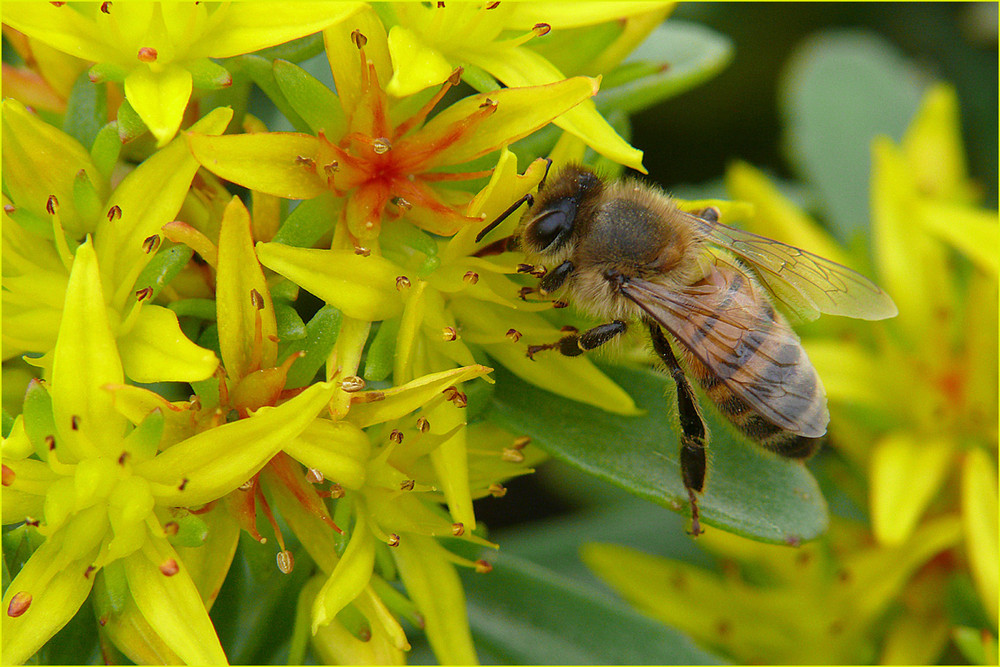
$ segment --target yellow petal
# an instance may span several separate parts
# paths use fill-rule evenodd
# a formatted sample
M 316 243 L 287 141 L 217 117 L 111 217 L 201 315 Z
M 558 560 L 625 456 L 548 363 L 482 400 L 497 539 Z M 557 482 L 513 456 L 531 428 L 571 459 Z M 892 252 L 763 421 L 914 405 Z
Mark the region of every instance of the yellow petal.
M 131 330 L 117 340 L 126 375 L 133 381 L 143 383 L 170 381 L 191 382 L 205 379 L 211 376 L 218 366 L 219 361 L 214 352 L 197 346 L 186 337 L 181 330 L 175 313 L 166 308 L 150 304 L 143 306 Z
M 963 464 L 961 489 L 962 509 L 962 520 L 971 572 L 984 607 L 995 625 L 998 621 L 998 598 L 999 592 L 997 564 L 1000 560 L 1000 548 L 998 544 L 998 494 L 996 462 L 981 448 L 974 448 L 966 453 Z
M 914 178 L 923 193 L 934 197 L 952 201 L 956 203 L 969 202 L 973 199 L 971 184 L 967 180 L 963 143 L 961 133 L 958 98 L 954 87 L 943 83 L 937 83 L 929 88 L 923 98 L 916 116 L 907 130 L 902 143 L 907 160 L 914 172 Z
M 340 561 L 317 595 L 312 608 L 312 633 L 316 634 L 320 627 L 330 622 L 340 610 L 358 596 L 370 581 L 374 565 L 375 553 L 375 539 L 368 524 L 368 518 L 364 512 L 359 512 L 348 544 Z
M 279 273 L 344 313 L 347 317 L 369 321 L 376 321 L 394 317 L 402 311 L 402 302 L 395 280 L 405 272 L 387 259 L 373 254 L 367 257 L 356 254 L 352 251 L 299 248 L 276 243 L 257 243 L 257 255 L 263 265 Z
M 53 359 L 51 391 L 57 430 L 57 446 L 64 447 L 59 457 L 65 462 L 78 460 L 103 453 L 116 456 L 121 453 L 117 449 L 124 431 L 125 420 L 113 407 L 110 393 L 102 388 L 107 384 L 120 384 L 123 380 L 122 364 L 109 324 L 97 261 L 92 244 L 89 240 L 78 248 L 67 288 L 63 317 Z
M 124 559 L 123 563 L 132 597 L 148 623 L 173 652 L 188 664 L 228 664 L 227 660 L 201 597 L 189 574 L 185 563 L 163 537 L 150 534 L 142 550 Z
M 228 376 L 237 380 L 256 370 L 275 367 L 277 355 L 277 327 L 271 295 L 255 253 L 249 214 L 239 198 L 234 196 L 226 208 L 222 220 L 219 238 L 216 298 L 220 349 Z
M 597 152 L 619 163 L 645 173 L 642 163 L 642 151 L 636 149 L 620 136 L 600 114 L 592 101 L 587 100 L 563 113 L 552 122 L 558 126 L 579 137 Z M 472 52 L 467 54 L 469 61 L 489 72 L 509 87 L 538 86 L 565 79 L 562 73 L 543 57 L 527 47 L 513 47 L 495 53 L 483 54 Z
M 430 452 L 430 458 L 439 484 L 443 491 L 452 518 L 456 523 L 460 523 L 468 530 L 473 530 L 476 524 L 469 482 L 469 472 L 466 428 L 459 428 L 454 434 Z M 455 427 L 465 423 L 465 411 L 450 403 L 444 403 L 426 411 L 425 415 L 436 433 L 446 433 Z
M 390 80 L 393 72 L 387 41 L 386 31 L 379 17 L 371 7 L 366 5 L 347 19 L 325 29 L 323 33 L 326 53 L 334 80 L 336 90 L 345 110 L 353 110 L 362 94 L 361 79 L 362 65 L 360 55 L 352 35 L 356 31 L 365 38 L 365 57 L 374 64 L 379 80 L 383 85 Z
M 139 66 L 128 75 L 124 82 L 126 98 L 157 140 L 157 146 L 162 147 L 173 138 L 180 126 L 192 89 L 192 76 L 189 71 L 178 65 L 171 65 L 161 71 L 155 72 L 147 66 Z
M 331 164 L 332 156 L 323 151 L 318 139 L 310 135 L 295 133 L 257 133 L 211 137 L 192 133 L 187 136 L 191 150 L 197 160 L 207 169 L 225 179 L 254 190 L 281 197 L 296 199 L 310 199 L 328 191 L 325 179 L 317 174 L 317 165 Z
M 426 43 L 413 31 L 401 25 L 391 27 L 388 36 L 388 48 L 395 66 L 392 78 L 386 86 L 387 92 L 397 97 L 408 96 L 434 85 L 439 85 L 449 77 L 453 67 L 441 53 Z
M 996 251 L 1000 245 L 1000 229 L 996 212 L 962 205 L 937 201 L 925 201 L 917 208 L 918 220 L 930 233 L 949 244 L 967 256 L 984 271 L 996 277 L 1000 270 L 1000 254 Z
M 474 365 L 425 375 L 403 385 L 378 392 L 378 401 L 368 396 L 367 401 L 352 404 L 348 417 L 351 422 L 362 428 L 402 417 L 411 413 L 451 386 L 489 373 L 492 369 L 479 365 Z
M 323 419 L 316 419 L 296 437 L 289 440 L 283 447 L 284 451 L 307 467 L 316 469 L 322 472 L 324 477 L 348 489 L 357 490 L 364 484 L 371 446 L 368 436 L 357 427 L 348 422 Z
M 915 439 L 911 434 L 900 432 L 883 438 L 875 447 L 870 465 L 871 505 L 871 518 L 875 535 L 882 544 L 896 546 L 907 540 L 928 505 L 936 493 L 949 469 L 948 463 L 954 450 L 954 443 L 949 440 Z
M 441 664 L 478 664 L 478 658 L 472 640 L 462 585 L 454 566 L 443 547 L 430 537 L 409 533 L 402 537 L 393 554 L 408 593 L 425 621 L 424 630 L 436 657 Z

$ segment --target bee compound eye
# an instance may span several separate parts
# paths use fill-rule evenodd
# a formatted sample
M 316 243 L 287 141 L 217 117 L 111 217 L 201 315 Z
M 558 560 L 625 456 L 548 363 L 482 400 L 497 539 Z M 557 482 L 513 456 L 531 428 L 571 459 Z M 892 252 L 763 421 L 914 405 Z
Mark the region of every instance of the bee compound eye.
M 528 237 L 531 243 L 540 251 L 553 251 L 563 244 L 572 228 L 576 211 L 576 202 L 570 199 L 563 199 L 554 202 L 537 216 L 528 229 Z

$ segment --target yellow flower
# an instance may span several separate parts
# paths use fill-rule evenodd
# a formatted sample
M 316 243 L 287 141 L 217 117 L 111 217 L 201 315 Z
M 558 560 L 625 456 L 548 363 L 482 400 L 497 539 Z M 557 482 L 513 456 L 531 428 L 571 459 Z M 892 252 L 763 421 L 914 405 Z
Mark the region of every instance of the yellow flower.
M 268 3 L 116 3 L 78 5 L 71 3 L 15 3 L 5 7 L 3 21 L 26 35 L 79 58 L 97 63 L 91 70 L 91 80 L 109 79 L 123 82 L 127 100 L 162 146 L 171 140 L 179 127 L 193 87 L 216 88 L 230 85 L 232 81 L 228 71 L 208 58 L 223 58 L 253 51 L 315 32 L 348 16 L 358 8 L 358 3 L 285 3 L 279 13 Z

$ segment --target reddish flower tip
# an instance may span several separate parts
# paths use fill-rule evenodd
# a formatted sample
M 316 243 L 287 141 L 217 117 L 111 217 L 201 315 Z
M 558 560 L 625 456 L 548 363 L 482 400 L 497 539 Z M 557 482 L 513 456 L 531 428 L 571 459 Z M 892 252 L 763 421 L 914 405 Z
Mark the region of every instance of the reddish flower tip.
M 7 615 L 13 618 L 19 617 L 27 611 L 31 604 L 33 596 L 25 591 L 20 591 L 13 596 L 8 604 Z
M 143 47 L 139 49 L 137 56 L 138 60 L 148 63 L 156 61 L 158 56 L 156 49 L 149 47 Z

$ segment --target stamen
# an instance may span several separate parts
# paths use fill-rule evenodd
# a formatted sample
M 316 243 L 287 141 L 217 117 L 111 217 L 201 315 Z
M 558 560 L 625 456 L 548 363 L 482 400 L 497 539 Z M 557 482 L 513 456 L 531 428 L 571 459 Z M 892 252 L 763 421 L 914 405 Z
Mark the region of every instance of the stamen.
M 138 50 L 137 58 L 142 62 L 150 63 L 156 61 L 158 56 L 156 49 L 149 47 L 143 47 Z
M 176 560 L 170 557 L 159 565 L 159 569 L 161 573 L 168 577 L 176 575 L 179 571 L 179 566 Z
M 506 337 L 514 342 L 518 342 L 522 336 L 522 333 L 511 327 L 506 333 Z
M 107 213 L 107 217 L 110 222 L 114 222 L 122 217 L 122 211 L 120 207 L 116 204 L 111 207 Z
M 438 91 L 422 108 L 399 125 L 397 127 L 392 138 L 397 139 L 404 135 L 416 126 L 423 123 L 427 116 L 440 101 L 451 87 L 457 86 L 461 79 L 461 76 L 464 70 L 461 66 L 452 71 L 448 78 L 442 84 Z
M 282 573 L 287 574 L 292 573 L 294 566 L 294 557 L 291 551 L 287 550 L 283 550 L 278 553 L 276 559 L 278 568 Z

